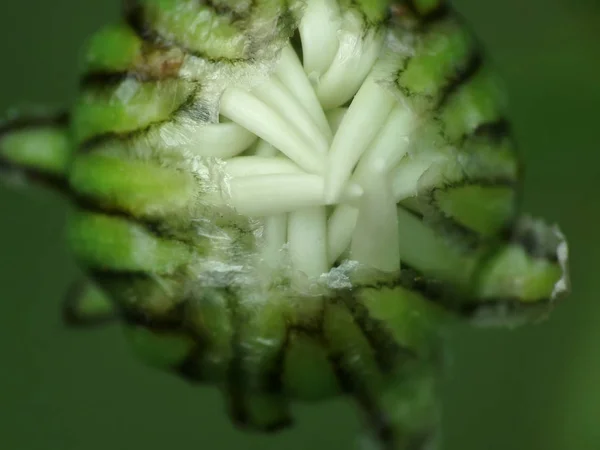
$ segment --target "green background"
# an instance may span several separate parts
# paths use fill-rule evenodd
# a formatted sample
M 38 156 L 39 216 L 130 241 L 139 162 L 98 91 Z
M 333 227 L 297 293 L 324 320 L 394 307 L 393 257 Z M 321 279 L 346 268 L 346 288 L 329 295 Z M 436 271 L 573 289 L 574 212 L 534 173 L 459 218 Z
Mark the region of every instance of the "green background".
M 599 222 L 600 218 L 600 3 L 596 0 L 506 0 L 502 1 L 456 0 L 456 6 L 472 25 L 503 75 L 510 94 L 513 122 L 526 164 L 525 208 L 560 224 L 570 240 L 573 293 L 561 303 L 547 323 L 511 331 L 458 328 L 449 337 L 449 365 L 444 386 L 444 450 L 588 450 L 600 448 L 600 270 Z M 206 449 L 335 449 L 358 448 L 358 420 L 348 402 L 297 407 L 297 426 L 291 431 L 269 437 L 242 434 L 229 424 L 217 392 L 207 388 L 192 388 L 175 378 L 145 368 L 130 356 L 117 327 L 81 332 L 67 331 L 60 324 L 59 305 L 64 292 L 78 272 L 64 244 L 63 224 L 66 206 L 58 197 L 37 189 L 13 190 L 0 186 L 0 449 Z M 0 7 L 0 110 L 14 104 L 41 103 L 60 105 L 72 99 L 76 86 L 76 62 L 81 42 L 90 32 L 118 15 L 119 1 L 42 0 L 2 1 Z

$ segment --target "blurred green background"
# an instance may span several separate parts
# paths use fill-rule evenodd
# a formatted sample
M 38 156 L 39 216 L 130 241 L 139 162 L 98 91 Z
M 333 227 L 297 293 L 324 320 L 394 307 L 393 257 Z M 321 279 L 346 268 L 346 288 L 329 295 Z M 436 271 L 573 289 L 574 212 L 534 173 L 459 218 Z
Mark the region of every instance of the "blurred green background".
M 459 328 L 450 336 L 450 364 L 444 387 L 444 450 L 596 450 L 600 448 L 600 302 L 596 301 L 600 286 L 600 241 L 598 237 L 600 213 L 600 3 L 596 0 L 506 0 L 502 1 L 458 0 L 454 3 L 480 37 L 504 78 L 511 97 L 513 122 L 527 168 L 524 205 L 528 211 L 560 223 L 570 240 L 573 293 L 559 305 L 549 322 L 512 331 Z M 130 356 L 117 327 L 80 333 L 62 328 L 58 308 L 65 290 L 78 272 L 64 244 L 63 225 L 66 206 L 58 197 L 34 188 L 18 192 L 0 186 L 0 447 L 7 450 L 62 449 L 215 449 L 357 449 L 358 420 L 349 404 L 341 400 L 327 405 L 297 407 L 297 426 L 292 431 L 269 437 L 242 434 L 229 425 L 219 395 L 212 389 L 192 388 L 177 379 L 145 368 Z M 76 85 L 76 61 L 82 40 L 95 29 L 118 16 L 119 0 L 102 1 L 56 0 L 32 0 L 0 3 L 0 109 L 23 103 L 67 104 L 73 97 Z

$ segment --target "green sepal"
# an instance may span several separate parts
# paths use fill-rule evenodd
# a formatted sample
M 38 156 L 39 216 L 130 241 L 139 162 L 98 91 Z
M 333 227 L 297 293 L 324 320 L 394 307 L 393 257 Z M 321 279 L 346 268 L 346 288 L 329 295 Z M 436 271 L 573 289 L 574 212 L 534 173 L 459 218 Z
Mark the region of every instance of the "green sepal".
M 415 361 L 404 366 L 401 374 L 388 381 L 376 394 L 372 399 L 364 402 L 363 410 L 368 428 L 366 434 L 381 443 L 383 434 L 385 442 L 393 442 L 393 450 L 407 450 L 436 448 L 437 434 L 439 430 L 440 418 L 438 376 L 439 365 L 420 361 Z
M 278 432 L 292 425 L 292 420 L 288 401 L 282 396 L 276 394 L 247 392 L 241 400 L 241 404 L 237 405 L 231 405 L 229 413 L 234 424 L 240 428 L 249 431 L 255 431 L 265 433 Z
M 292 34 L 294 20 L 287 2 L 280 0 L 258 0 L 248 4 L 240 2 L 236 6 L 231 2 L 218 1 L 214 6 L 193 0 L 147 0 L 138 2 L 138 7 L 135 11 L 139 15 L 145 31 L 155 35 L 157 39 L 183 48 L 196 56 L 213 61 L 223 61 L 236 62 L 255 59 L 266 51 L 272 50 L 265 55 L 274 56 L 276 50 L 285 44 L 285 40 Z
M 494 257 L 494 261 L 490 263 L 480 278 L 479 294 L 484 299 L 488 298 L 493 299 L 516 299 L 521 302 L 526 303 L 550 299 L 557 283 L 562 279 L 562 269 L 558 264 L 542 259 L 531 258 L 523 248 L 517 245 L 511 245 L 501 251 Z
M 179 333 L 166 331 L 153 331 L 142 326 L 126 325 L 124 329 L 125 335 L 134 353 L 147 364 L 154 367 L 165 370 L 174 368 L 183 363 L 194 347 L 194 343 L 192 339 Z
M 70 185 L 76 194 L 98 203 L 99 206 L 112 210 L 124 211 L 136 217 L 147 218 L 163 218 L 173 215 L 186 216 L 197 199 L 199 187 L 194 177 L 191 173 L 172 168 L 164 167 L 150 161 L 130 160 L 95 153 L 93 154 L 82 154 L 74 159 L 69 176 Z
M 133 78 L 126 78 L 116 86 L 96 87 L 86 88 L 80 95 L 74 107 L 72 124 L 75 141 L 79 144 L 97 135 L 112 134 L 116 135 L 134 132 L 155 124 L 168 120 L 177 109 L 181 107 L 192 94 L 194 88 L 192 84 L 179 80 L 165 80 L 158 82 L 141 82 Z
M 127 273 L 109 272 L 104 273 L 100 272 L 94 274 L 95 281 L 103 290 L 109 294 L 112 300 L 127 320 L 137 322 L 149 323 L 163 327 L 179 321 L 181 311 L 178 309 L 184 301 L 183 287 L 183 278 L 177 274 L 171 276 L 151 274 L 151 275 Z
M 390 0 L 339 0 L 340 8 L 343 10 L 355 7 L 359 9 L 360 11 L 371 24 L 377 25 L 387 18 L 389 8 Z
M 542 222 L 524 218 L 517 225 L 513 231 L 510 241 L 485 262 L 478 276 L 476 295 L 483 300 L 511 300 L 525 304 L 539 302 L 552 302 L 568 290 L 567 268 L 568 248 L 561 233 L 557 228 L 548 226 Z
M 441 336 L 442 325 L 447 319 L 447 315 L 443 309 L 418 293 L 401 286 L 391 287 L 385 287 L 364 288 L 357 292 L 357 300 L 366 307 L 371 318 L 379 323 L 383 330 L 391 335 L 399 347 L 407 351 L 402 354 L 398 355 L 398 368 L 405 364 L 408 358 L 417 357 L 424 361 L 436 357 Z
M 65 178 L 71 154 L 72 147 L 67 125 L 67 115 L 41 109 L 27 110 L 21 111 L 17 110 L 10 113 L 4 121 L 0 121 L 0 178 L 4 178 L 8 181 L 19 181 L 23 180 L 37 182 L 62 191 L 66 186 Z
M 363 395 L 373 395 L 381 389 L 383 381 L 383 377 L 377 365 L 373 349 L 351 314 L 343 305 L 334 303 L 326 307 L 323 325 L 324 338 L 327 343 L 330 354 L 330 360 L 334 366 L 334 370 L 345 392 L 359 393 Z
M 41 127 L 32 129 L 10 132 L 0 137 L 0 158 L 15 166 L 22 167 L 27 170 L 34 170 L 54 176 L 64 176 L 65 174 L 70 154 L 70 143 L 65 129 L 49 127 Z
M 423 274 L 426 278 L 443 284 L 449 293 L 460 292 L 467 292 L 470 288 L 471 279 L 476 268 L 480 257 L 485 253 L 485 248 L 466 251 L 456 242 L 438 231 L 435 227 L 425 223 L 421 218 L 399 206 L 398 210 L 398 226 L 400 237 L 400 254 L 403 262 Z
M 117 310 L 112 300 L 92 282 L 85 280 L 73 284 L 65 298 L 63 305 L 63 322 L 70 327 L 82 327 L 100 325 L 114 321 L 118 318 Z
M 226 378 L 229 365 L 233 356 L 232 347 L 232 340 L 235 332 L 232 321 L 231 301 L 230 296 L 235 295 L 222 289 L 207 289 L 202 290 L 199 296 L 191 299 L 187 302 L 185 312 L 187 326 L 192 330 L 194 334 L 200 337 L 204 343 L 203 351 L 190 366 L 187 375 L 193 379 L 216 383 L 220 383 Z
M 445 4 L 447 0 L 405 0 L 409 1 L 420 15 L 425 16 L 430 14 L 437 10 Z
M 68 234 L 69 241 L 76 256 L 85 267 L 101 271 L 116 271 L 139 272 L 162 274 L 170 274 L 190 261 L 190 250 L 188 246 L 178 241 L 174 241 L 161 238 L 152 233 L 141 224 L 125 218 L 81 211 L 73 212 L 69 221 Z
M 234 22 L 233 18 L 227 15 L 220 14 L 210 6 L 194 0 L 147 0 L 141 3 L 140 9 L 145 22 L 149 28 L 154 30 L 166 40 L 174 42 L 209 59 L 243 59 L 246 55 L 248 43 L 247 38 Z
M 474 184 L 447 188 L 434 191 L 433 196 L 436 205 L 444 216 L 475 232 L 487 237 L 493 237 L 509 224 L 514 219 L 516 208 L 516 193 L 514 187 L 500 186 L 482 186 Z
M 341 390 L 328 357 L 327 352 L 319 338 L 311 336 L 312 333 L 292 330 L 289 335 L 285 357 L 283 379 L 286 394 L 295 399 L 303 401 L 320 401 L 339 394 Z
M 506 111 L 506 100 L 498 78 L 486 67 L 474 75 L 470 82 L 461 86 L 459 90 L 450 97 L 444 107 L 439 113 L 444 135 L 450 142 L 456 142 L 472 133 L 481 125 L 494 122 L 502 119 Z
M 244 376 L 240 381 L 247 391 L 260 391 L 265 388 L 264 381 L 268 378 L 267 373 L 274 368 L 277 358 L 285 344 L 287 332 L 287 325 L 284 319 L 291 309 L 288 297 L 280 296 L 276 291 L 270 292 L 255 292 L 242 290 L 239 294 L 240 300 L 235 313 L 235 324 L 238 328 L 236 332 L 240 343 L 243 348 L 243 353 L 241 363 L 241 372 Z M 252 302 L 260 302 L 260 309 Z
M 453 76 L 465 66 L 475 50 L 475 44 L 471 36 L 464 28 L 454 21 L 444 21 L 432 27 L 417 42 L 414 56 L 407 62 L 406 68 L 399 73 L 396 82 L 401 91 L 406 95 L 419 107 L 434 107 L 443 87 L 449 83 Z
M 142 57 L 143 41 L 130 27 L 123 23 L 119 23 L 104 27 L 93 35 L 89 40 L 83 52 L 82 71 L 84 74 L 98 72 L 104 73 L 109 72 L 126 72 L 136 65 Z

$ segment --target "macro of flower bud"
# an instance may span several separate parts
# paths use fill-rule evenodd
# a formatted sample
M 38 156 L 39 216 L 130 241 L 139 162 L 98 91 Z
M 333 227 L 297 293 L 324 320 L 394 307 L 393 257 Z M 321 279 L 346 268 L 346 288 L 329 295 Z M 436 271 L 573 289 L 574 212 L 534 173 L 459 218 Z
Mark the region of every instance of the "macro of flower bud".
M 519 214 L 521 171 L 510 131 L 502 89 L 475 40 L 443 0 L 134 0 L 125 2 L 125 20 L 100 30 L 88 42 L 82 64 L 81 89 L 68 117 L 13 117 L 0 130 L 0 168 L 62 188 L 74 205 L 69 222 L 69 243 L 89 279 L 69 296 L 65 311 L 69 324 L 120 319 L 135 350 L 150 363 L 195 382 L 213 383 L 224 392 L 233 422 L 251 429 L 274 431 L 290 424 L 290 401 L 319 400 L 342 394 L 352 396 L 364 413 L 368 431 L 384 449 L 419 450 L 433 442 L 437 420 L 436 384 L 444 324 L 463 319 L 481 325 L 518 325 L 543 318 L 568 287 L 567 246 L 558 228 Z

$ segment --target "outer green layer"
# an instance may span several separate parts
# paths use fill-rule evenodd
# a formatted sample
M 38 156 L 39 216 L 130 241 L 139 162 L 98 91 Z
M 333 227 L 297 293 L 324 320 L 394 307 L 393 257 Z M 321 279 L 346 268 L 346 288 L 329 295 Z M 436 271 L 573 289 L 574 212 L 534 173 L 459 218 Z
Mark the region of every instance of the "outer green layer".
M 87 155 L 76 158 L 70 172 L 70 185 L 78 194 L 98 203 L 108 209 L 124 211 L 136 217 L 145 218 L 156 218 L 167 217 L 171 214 L 180 214 L 191 208 L 197 199 L 197 184 L 192 174 L 169 168 L 165 168 L 142 161 L 129 161 L 110 156 L 96 155 Z
M 471 36 L 462 28 L 452 21 L 444 21 L 428 30 L 422 41 L 417 43 L 417 54 L 409 62 L 405 70 L 398 76 L 397 83 L 401 88 L 405 88 L 410 95 L 435 97 L 438 92 L 446 83 L 449 78 L 465 64 L 473 49 L 473 42 Z
M 117 319 L 117 311 L 112 299 L 108 297 L 106 293 L 102 291 L 93 283 L 86 280 L 73 285 L 65 300 L 63 307 L 63 315 L 66 325 L 71 326 L 86 326 L 100 324 Z
M 154 332 L 150 331 L 141 327 L 132 326 L 125 328 L 125 335 L 136 354 L 148 364 L 158 368 L 165 369 L 172 368 L 183 362 L 193 346 L 193 342 L 189 339 L 176 333 L 162 332 L 164 333 Z
M 13 179 L 31 181 L 62 191 L 65 187 L 64 178 L 68 170 L 69 161 L 73 150 L 68 134 L 65 114 L 57 114 L 42 110 L 15 112 L 5 121 L 0 121 L 0 182 L 5 175 L 9 180 Z
M 172 272 L 190 260 L 190 249 L 180 242 L 164 240 L 151 234 L 141 225 L 126 219 L 101 214 L 83 213 L 78 212 L 73 215 L 70 221 L 69 232 L 69 241 L 75 254 L 87 267 L 100 270 L 143 272 L 162 274 Z
M 84 72 L 93 73 L 93 72 L 124 71 L 131 69 L 142 56 L 143 41 L 132 29 L 124 24 L 116 24 L 104 28 L 94 34 L 88 43 L 85 50 L 83 62 L 83 66 Z
M 512 187 L 496 186 L 488 187 L 473 185 L 468 186 L 462 186 L 434 192 L 435 201 L 442 212 L 464 226 L 484 236 L 494 236 L 509 224 L 514 215 L 515 192 Z
M 277 41 L 290 36 L 291 16 L 287 2 L 280 0 L 255 0 L 246 7 L 237 7 L 229 2 L 215 2 L 215 6 L 192 0 L 147 0 L 138 2 L 140 6 L 136 11 L 145 31 L 154 36 L 157 41 L 165 41 L 181 47 L 200 57 L 210 60 L 224 60 L 235 61 L 246 60 L 254 57 Z M 240 1 L 238 5 L 247 5 Z
M 61 176 L 65 173 L 70 152 L 70 144 L 64 130 L 50 127 L 42 127 L 33 129 L 14 132 L 0 138 L 0 157 L 14 165 L 29 168 L 56 176 Z
M 354 7 L 358 7 L 360 11 L 364 14 L 368 21 L 374 24 L 378 24 L 386 18 L 390 2 L 387 0 L 339 0 L 339 3 L 342 9 L 346 9 Z
M 116 86 L 108 89 L 87 88 L 80 96 L 74 108 L 73 132 L 76 142 L 80 144 L 92 137 L 108 133 L 119 134 L 132 132 L 166 120 L 181 106 L 192 93 L 193 87 L 186 83 L 175 80 L 167 80 L 156 83 L 141 83 L 133 79 L 126 79 Z

